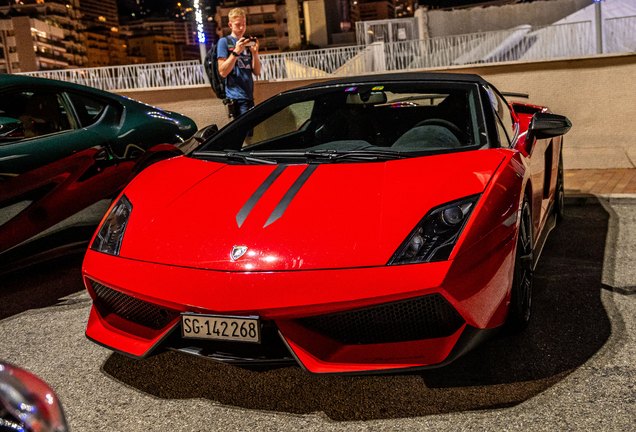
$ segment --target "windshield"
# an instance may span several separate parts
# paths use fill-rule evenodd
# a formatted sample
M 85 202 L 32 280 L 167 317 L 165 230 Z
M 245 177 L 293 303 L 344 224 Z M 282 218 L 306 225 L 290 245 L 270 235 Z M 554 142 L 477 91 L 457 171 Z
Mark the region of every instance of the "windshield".
M 345 86 L 329 86 L 292 91 L 273 98 L 256 107 L 226 127 L 195 153 L 194 157 L 208 159 L 226 158 L 225 163 L 276 163 L 292 163 L 291 159 L 304 161 L 311 159 L 321 162 L 348 162 L 383 161 L 392 159 L 450 152 L 474 150 L 489 146 L 481 106 L 478 84 L 423 82 L 392 82 Z

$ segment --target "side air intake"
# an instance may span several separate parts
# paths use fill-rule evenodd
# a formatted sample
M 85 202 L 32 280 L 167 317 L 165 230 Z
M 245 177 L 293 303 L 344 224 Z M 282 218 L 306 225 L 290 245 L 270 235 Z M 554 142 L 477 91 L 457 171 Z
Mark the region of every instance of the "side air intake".
M 178 311 L 158 306 L 125 294 L 112 289 L 91 280 L 92 287 L 96 295 L 95 305 L 103 315 L 114 314 L 129 321 L 154 330 L 159 330 L 165 327 L 179 315 Z
M 456 332 L 465 322 L 461 316 L 441 294 L 436 293 L 430 295 L 358 309 L 304 318 L 296 320 L 300 325 L 346 345 L 387 343 L 436 338 L 449 336 Z

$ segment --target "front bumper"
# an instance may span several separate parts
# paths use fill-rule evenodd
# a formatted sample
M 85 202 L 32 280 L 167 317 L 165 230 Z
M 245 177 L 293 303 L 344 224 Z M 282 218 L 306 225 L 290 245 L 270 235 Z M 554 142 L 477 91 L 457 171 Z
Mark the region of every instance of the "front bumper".
M 161 265 L 116 257 L 88 250 L 83 267 L 85 284 L 94 302 L 85 334 L 93 341 L 130 356 L 143 358 L 161 345 L 200 355 L 211 350 L 178 342 L 179 313 L 186 312 L 240 316 L 256 315 L 279 335 L 289 354 L 280 360 L 295 360 L 306 370 L 316 373 L 358 373 L 441 366 L 462 354 L 503 322 L 506 316 L 514 254 L 514 240 L 509 240 L 489 254 L 479 256 L 479 260 L 464 253 L 453 261 L 413 265 L 327 270 L 266 272 L 223 272 Z M 207 355 L 215 360 L 241 363 L 240 357 Z M 243 359 L 259 361 L 259 355 Z

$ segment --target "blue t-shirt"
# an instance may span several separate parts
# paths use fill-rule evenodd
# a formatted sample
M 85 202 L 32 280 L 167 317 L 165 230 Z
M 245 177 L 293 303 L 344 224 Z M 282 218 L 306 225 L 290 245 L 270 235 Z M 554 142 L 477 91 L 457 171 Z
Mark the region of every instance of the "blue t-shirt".
M 253 100 L 253 86 L 254 88 L 252 73 L 252 54 L 247 46 L 237 59 L 233 69 L 225 79 L 226 85 L 226 97 L 232 99 L 246 99 Z M 217 50 L 217 58 L 228 58 L 239 40 L 231 36 L 221 38 L 218 43 Z M 228 48 L 228 38 L 234 42 Z

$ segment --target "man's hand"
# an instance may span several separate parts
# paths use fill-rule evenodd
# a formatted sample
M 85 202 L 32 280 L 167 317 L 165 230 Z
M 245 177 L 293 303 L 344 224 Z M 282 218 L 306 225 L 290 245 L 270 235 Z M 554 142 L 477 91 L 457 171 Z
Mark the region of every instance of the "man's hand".
M 245 49 L 247 47 L 247 43 L 250 42 L 250 38 L 241 37 L 237 42 L 233 51 L 240 55 Z
M 259 51 L 259 42 L 257 38 L 252 38 L 251 40 L 256 44 L 254 45 L 249 47 L 250 50 L 253 55 L 257 55 Z

